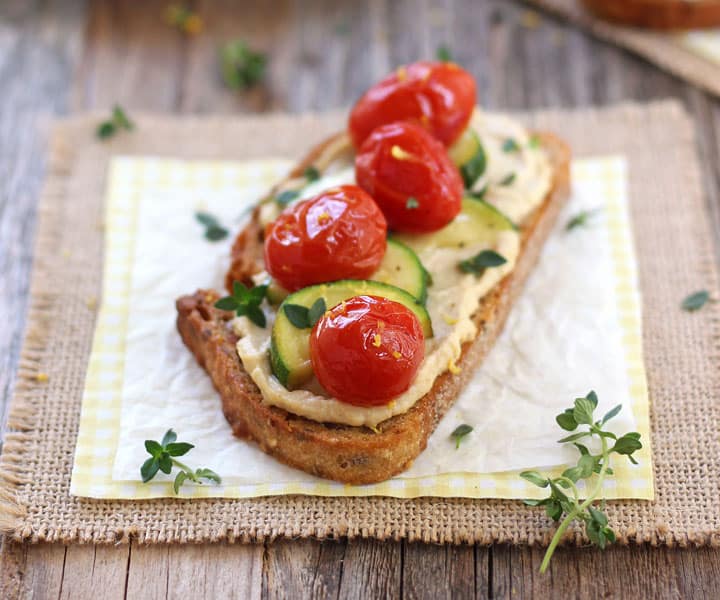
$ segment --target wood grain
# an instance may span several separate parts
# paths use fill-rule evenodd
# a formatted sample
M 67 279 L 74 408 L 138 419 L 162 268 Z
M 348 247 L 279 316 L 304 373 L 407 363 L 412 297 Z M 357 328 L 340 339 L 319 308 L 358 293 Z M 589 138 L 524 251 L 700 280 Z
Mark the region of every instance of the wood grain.
M 283 110 L 295 112 L 347 107 L 374 81 L 399 62 L 432 57 L 438 45 L 445 44 L 478 81 L 481 103 L 492 109 L 520 109 L 597 104 L 673 96 L 683 100 L 698 124 L 698 140 L 711 223 L 720 241 L 720 102 L 622 50 L 600 42 L 562 22 L 542 16 L 519 3 L 502 0 L 369 0 L 362 2 L 323 0 L 238 3 L 228 0 L 196 0 L 191 3 L 205 21 L 205 33 L 190 39 L 163 23 L 166 1 L 95 0 L 13 1 L 0 4 L 0 71 L 4 89 L 0 102 L 0 315 L 11 315 L 8 326 L 0 328 L 0 408 L 6 405 L 19 350 L 25 310 L 36 199 L 43 172 L 43 134 L 36 127 L 46 116 L 67 110 L 106 109 L 118 101 L 128 109 L 188 113 L 230 113 Z M 294 540 L 258 546 L 130 546 L 110 547 L 4 544 L 0 569 L 0 597 L 67 598 L 115 597 L 142 598 L 194 597 L 285 598 L 447 597 L 720 598 L 720 551 L 708 549 L 614 548 L 607 551 L 560 549 L 547 576 L 536 573 L 544 550 L 520 547 L 443 547 L 399 542 Z M 259 87 L 243 94 L 224 88 L 216 61 L 220 44 L 240 37 L 270 55 L 267 77 Z

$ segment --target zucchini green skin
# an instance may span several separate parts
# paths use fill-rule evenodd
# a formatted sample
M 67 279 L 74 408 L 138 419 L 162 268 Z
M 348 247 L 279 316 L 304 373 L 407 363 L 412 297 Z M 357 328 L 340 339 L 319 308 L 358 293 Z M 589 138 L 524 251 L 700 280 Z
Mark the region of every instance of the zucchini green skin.
M 449 155 L 459 169 L 461 175 L 466 189 L 471 189 L 474 184 L 485 172 L 487 165 L 487 157 L 483 146 L 476 132 L 469 127 L 454 144 L 449 149 Z
M 279 381 L 289 389 L 294 389 L 312 377 L 312 367 L 310 362 L 309 349 L 310 328 L 301 329 L 294 326 L 287 317 L 284 311 L 284 305 L 297 304 L 308 308 L 320 297 L 324 298 L 328 309 L 347 299 L 360 295 L 370 295 L 383 297 L 403 304 L 417 316 L 426 338 L 433 337 L 431 320 L 426 308 L 413 296 L 404 290 L 389 284 L 368 280 L 342 280 L 306 287 L 288 296 L 279 307 L 271 335 L 270 360 L 273 372 Z
M 379 268 L 369 279 L 375 281 L 393 285 L 408 292 L 424 305 L 427 299 L 427 290 L 429 283 L 429 275 L 416 253 L 410 247 L 391 237 L 387 241 L 387 249 Z

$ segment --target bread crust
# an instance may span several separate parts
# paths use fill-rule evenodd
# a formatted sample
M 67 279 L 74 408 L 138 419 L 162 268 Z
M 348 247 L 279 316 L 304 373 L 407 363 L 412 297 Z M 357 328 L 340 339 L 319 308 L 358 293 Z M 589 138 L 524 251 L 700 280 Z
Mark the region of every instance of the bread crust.
M 599 16 L 610 21 L 638 27 L 666 30 L 706 28 L 720 26 L 720 0 L 697 0 L 693 1 L 681 0 L 583 0 L 587 8 Z
M 244 369 L 236 351 L 237 338 L 230 325 L 234 314 L 212 307 L 219 296 L 215 291 L 202 290 L 177 300 L 177 327 L 184 342 L 210 376 L 222 400 L 223 411 L 236 436 L 257 442 L 262 450 L 284 463 L 317 476 L 351 484 L 367 484 L 383 481 L 407 469 L 426 446 L 429 437 L 471 377 L 478 364 L 487 354 L 501 332 L 512 305 L 520 293 L 562 208 L 569 196 L 570 152 L 566 144 L 554 135 L 540 132 L 539 137 L 552 162 L 554 174 L 553 187 L 522 231 L 521 248 L 516 267 L 482 301 L 472 319 L 478 328 L 478 337 L 464 345 L 458 364 L 462 371 L 456 375 L 445 372 L 436 379 L 432 388 L 409 411 L 380 423 L 375 433 L 368 428 L 316 422 L 264 403 L 262 394 Z M 247 280 L 250 274 L 263 268 L 261 230 L 251 223 L 238 237 L 233 248 L 233 261 L 227 279 Z M 315 148 L 290 176 L 300 174 L 334 138 L 330 138 Z

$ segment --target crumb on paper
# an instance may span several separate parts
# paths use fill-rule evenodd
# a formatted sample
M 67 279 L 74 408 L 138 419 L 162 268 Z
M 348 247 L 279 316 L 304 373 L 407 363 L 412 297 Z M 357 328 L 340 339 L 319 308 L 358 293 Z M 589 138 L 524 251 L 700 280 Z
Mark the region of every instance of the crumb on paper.
M 35 375 L 35 380 L 40 383 L 44 383 L 48 381 L 49 379 L 48 373 L 40 372 Z

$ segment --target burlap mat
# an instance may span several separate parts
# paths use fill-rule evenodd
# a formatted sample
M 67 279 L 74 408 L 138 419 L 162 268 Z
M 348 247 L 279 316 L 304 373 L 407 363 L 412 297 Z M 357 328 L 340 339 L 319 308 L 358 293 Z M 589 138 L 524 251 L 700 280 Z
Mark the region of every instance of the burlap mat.
M 672 33 L 658 32 L 614 24 L 599 19 L 582 6 L 580 0 L 525 0 L 565 18 L 589 30 L 592 34 L 633 51 L 664 69 L 716 95 L 720 95 L 720 65 L 688 48 L 683 46 L 672 38 Z
M 111 154 L 151 154 L 188 157 L 243 159 L 273 156 L 299 156 L 312 144 L 343 124 L 340 116 L 276 116 L 241 119 L 137 117 L 137 130 L 102 145 L 93 136 L 96 118 L 80 117 L 59 123 L 54 130 L 48 181 L 42 200 L 28 329 L 2 460 L 2 529 L 14 538 L 69 542 L 113 542 L 135 538 L 142 542 L 194 542 L 224 540 L 261 540 L 284 536 L 404 538 L 437 542 L 474 542 L 547 543 L 553 529 L 541 510 L 527 508 L 517 501 L 423 498 L 415 500 L 380 498 L 278 497 L 251 499 L 104 501 L 70 497 L 68 491 L 85 372 L 96 314 L 87 301 L 100 292 L 102 240 L 101 213 L 107 163 Z M 608 513 L 621 542 L 720 544 L 720 442 L 716 426 L 720 420 L 718 353 L 720 305 L 714 304 L 693 315 L 680 310 L 679 303 L 686 293 L 702 288 L 718 290 L 718 272 L 706 217 L 691 123 L 677 103 L 663 102 L 647 106 L 631 105 L 575 112 L 547 112 L 527 117 L 533 125 L 555 131 L 570 141 L 577 155 L 624 153 L 629 160 L 632 207 L 644 303 L 644 338 L 651 402 L 657 497 L 656 502 L 611 502 Z M 583 541 L 580 533 L 572 530 L 568 538 Z

